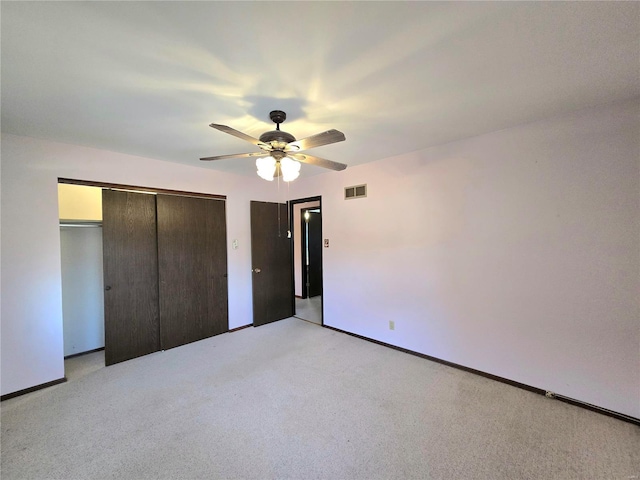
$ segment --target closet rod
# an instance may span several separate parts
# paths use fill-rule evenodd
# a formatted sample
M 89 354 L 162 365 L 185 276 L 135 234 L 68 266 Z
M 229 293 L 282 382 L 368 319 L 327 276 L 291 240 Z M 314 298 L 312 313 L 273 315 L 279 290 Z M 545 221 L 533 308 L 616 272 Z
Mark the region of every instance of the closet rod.
M 61 221 L 60 223 L 60 227 L 73 227 L 94 228 L 98 227 L 101 228 L 102 226 L 102 222 L 100 221 L 86 222 L 65 222 Z

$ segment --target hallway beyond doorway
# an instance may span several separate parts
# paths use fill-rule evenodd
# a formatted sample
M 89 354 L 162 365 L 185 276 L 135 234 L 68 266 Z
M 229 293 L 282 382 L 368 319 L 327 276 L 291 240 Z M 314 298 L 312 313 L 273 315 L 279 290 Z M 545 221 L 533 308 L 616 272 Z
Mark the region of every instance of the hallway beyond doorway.
M 303 299 L 295 297 L 295 302 L 296 310 L 295 317 L 320 325 L 322 325 L 322 296 L 319 296 Z

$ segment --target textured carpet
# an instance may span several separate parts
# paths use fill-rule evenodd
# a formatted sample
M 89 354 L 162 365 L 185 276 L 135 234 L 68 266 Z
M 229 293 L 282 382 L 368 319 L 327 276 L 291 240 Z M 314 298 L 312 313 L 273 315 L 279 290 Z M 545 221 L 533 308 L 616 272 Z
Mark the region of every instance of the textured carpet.
M 296 319 L 289 319 L 262 327 L 245 329 L 83 374 L 80 378 L 31 395 L 2 402 L 1 479 L 257 479 L 280 478 L 307 479 L 629 479 L 640 475 L 640 427 L 352 337 Z

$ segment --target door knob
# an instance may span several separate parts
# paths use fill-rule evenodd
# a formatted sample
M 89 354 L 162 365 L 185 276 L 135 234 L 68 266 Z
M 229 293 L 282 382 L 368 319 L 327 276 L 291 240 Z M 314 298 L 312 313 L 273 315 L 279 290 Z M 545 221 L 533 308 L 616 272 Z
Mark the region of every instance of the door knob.
M 105 289 L 106 290 L 108 291 L 111 290 L 111 286 L 106 286 Z
M 260 268 L 257 268 L 253 269 L 253 272 L 256 273 L 260 273 L 261 271 L 261 269 Z

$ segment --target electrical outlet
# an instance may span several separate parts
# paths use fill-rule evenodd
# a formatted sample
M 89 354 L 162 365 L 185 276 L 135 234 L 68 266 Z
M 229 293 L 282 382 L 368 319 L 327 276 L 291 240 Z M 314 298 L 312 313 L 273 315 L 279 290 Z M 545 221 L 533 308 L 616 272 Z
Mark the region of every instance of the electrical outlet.
M 395 330 L 395 323 L 392 319 L 390 322 L 389 320 L 389 329 L 391 330 Z
M 549 398 L 555 398 L 555 393 L 550 391 L 546 391 L 545 394 L 546 397 Z

